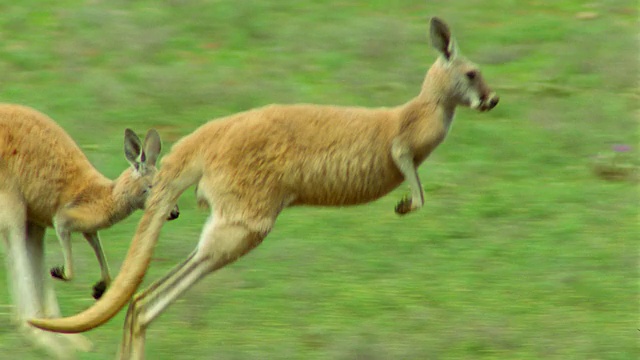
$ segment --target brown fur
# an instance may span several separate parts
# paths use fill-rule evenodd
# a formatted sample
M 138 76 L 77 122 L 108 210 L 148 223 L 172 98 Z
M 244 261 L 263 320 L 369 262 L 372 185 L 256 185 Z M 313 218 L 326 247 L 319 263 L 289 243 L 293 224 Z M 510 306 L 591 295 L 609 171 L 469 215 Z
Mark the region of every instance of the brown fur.
M 270 231 L 278 214 L 286 207 L 303 205 L 320 206 L 345 206 L 366 203 L 382 197 L 404 181 L 410 186 L 412 195 L 398 204 L 395 212 L 402 214 L 416 210 L 424 204 L 424 195 L 416 169 L 444 139 L 450 127 L 456 106 L 465 105 L 484 111 L 494 107 L 499 100 L 483 81 L 475 65 L 458 55 L 448 28 L 440 19 L 431 20 L 432 42 L 441 55 L 428 72 L 419 95 L 401 106 L 376 109 L 313 105 L 272 105 L 208 122 L 175 144 L 163 161 L 144 215 L 139 225 L 126 259 L 112 287 L 99 302 L 81 314 L 65 319 L 32 321 L 37 327 L 62 332 L 81 332 L 100 325 L 116 314 L 129 300 L 144 275 L 166 214 L 183 191 L 196 183 L 199 202 L 209 204 L 212 210 L 194 253 L 180 265 L 134 298 L 127 314 L 120 357 L 124 359 L 144 358 L 144 341 L 146 328 L 166 307 L 202 277 L 234 261 L 259 244 Z

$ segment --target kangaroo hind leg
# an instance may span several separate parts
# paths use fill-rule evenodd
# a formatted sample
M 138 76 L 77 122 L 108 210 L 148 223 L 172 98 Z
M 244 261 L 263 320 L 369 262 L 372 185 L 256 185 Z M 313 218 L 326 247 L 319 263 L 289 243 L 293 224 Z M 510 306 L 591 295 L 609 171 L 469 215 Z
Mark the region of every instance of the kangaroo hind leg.
M 73 351 L 69 344 L 56 334 L 40 330 L 28 325 L 27 320 L 34 317 L 42 317 L 52 315 L 47 312 L 58 313 L 57 303 L 50 302 L 49 296 L 55 298 L 55 294 L 49 294 L 53 289 L 47 289 L 45 282 L 43 242 L 44 228 L 27 226 L 26 205 L 16 186 L 12 186 L 9 182 L 4 182 L 0 187 L 0 235 L 6 249 L 6 261 L 9 287 L 14 307 L 14 320 L 18 328 L 27 341 L 58 359 L 68 359 L 73 357 Z
M 61 314 L 53 284 L 53 280 L 46 276 L 46 271 L 44 262 L 45 254 L 44 239 L 45 227 L 29 222 L 27 224 L 27 237 L 26 244 L 33 269 L 33 273 L 41 280 L 41 290 L 38 301 L 42 310 L 44 316 L 53 318 L 62 316 Z M 46 336 L 55 335 L 56 342 L 64 344 L 71 349 L 83 351 L 89 351 L 93 346 L 90 340 L 80 334 L 72 334 L 50 333 L 46 332 Z M 41 330 L 30 328 L 34 331 L 38 332 Z
M 131 301 L 125 321 L 123 338 L 120 350 L 120 359 L 135 360 L 144 359 L 144 348 L 146 327 L 173 302 L 206 275 L 233 262 L 257 246 L 268 233 L 263 231 L 255 231 L 243 224 L 232 224 L 217 220 L 212 215 L 207 222 L 195 251 L 182 263 L 172 270 L 168 275 L 157 281 L 139 294 Z
M 43 316 L 42 310 L 42 281 L 37 278 L 37 262 L 44 261 L 42 258 L 36 259 L 30 256 L 27 239 L 27 229 L 26 206 L 20 194 L 14 189 L 3 187 L 0 191 L 0 230 L 0 235 L 3 239 L 6 250 L 6 262 L 8 278 L 14 303 L 14 319 L 19 325 L 26 324 L 27 315 L 38 315 Z

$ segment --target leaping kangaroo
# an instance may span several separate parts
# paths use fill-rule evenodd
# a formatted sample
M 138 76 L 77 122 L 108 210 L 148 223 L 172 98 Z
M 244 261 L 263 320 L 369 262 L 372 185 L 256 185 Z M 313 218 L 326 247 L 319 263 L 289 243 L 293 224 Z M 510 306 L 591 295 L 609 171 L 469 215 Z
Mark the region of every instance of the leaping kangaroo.
M 303 205 L 320 206 L 342 206 L 366 203 L 380 198 L 406 180 L 411 190 L 411 196 L 400 201 L 395 210 L 399 215 L 415 211 L 424 205 L 424 193 L 416 169 L 444 139 L 451 125 L 456 107 L 460 105 L 483 111 L 494 108 L 500 98 L 489 89 L 477 67 L 459 54 L 447 25 L 435 16 L 430 23 L 431 42 L 440 55 L 428 72 L 418 96 L 397 107 L 375 109 L 316 105 L 271 105 L 208 122 L 175 144 L 169 154 L 164 157 L 145 211 L 120 272 L 103 298 L 82 313 L 64 319 L 34 319 L 30 322 L 40 328 L 60 332 L 73 333 L 89 330 L 109 320 L 129 301 L 143 279 L 165 218 L 181 194 L 195 183 L 199 200 L 210 205 L 212 210 L 193 253 L 165 276 L 133 298 L 128 309 L 120 352 L 120 359 L 142 359 L 144 355 L 145 332 L 152 321 L 185 291 L 204 276 L 233 262 L 260 244 L 270 231 L 277 216 L 284 208 Z
M 46 227 L 53 227 L 62 246 L 65 265 L 51 269 L 52 276 L 69 281 L 74 274 L 70 239 L 72 232 L 81 232 L 94 250 L 101 269 L 101 279 L 94 287 L 94 297 L 99 298 L 111 281 L 109 269 L 98 235 L 99 230 L 107 228 L 129 216 L 134 210 L 143 208 L 157 170 L 155 164 L 161 149 L 160 137 L 155 130 L 150 130 L 143 144 L 130 128 L 125 131 L 124 153 L 131 166 L 113 182 L 95 169 L 71 137 L 49 117 L 33 109 L 21 105 L 0 104 L 0 236 L 4 241 L 7 252 L 7 263 L 11 292 L 15 306 L 15 320 L 31 341 L 60 358 L 67 358 L 69 347 L 85 349 L 91 344 L 79 336 L 65 338 L 41 331 L 28 325 L 27 319 L 35 317 L 60 317 L 60 312 L 52 284 L 45 278 L 44 261 L 44 236 Z M 171 219 L 179 216 L 176 206 L 171 212 Z

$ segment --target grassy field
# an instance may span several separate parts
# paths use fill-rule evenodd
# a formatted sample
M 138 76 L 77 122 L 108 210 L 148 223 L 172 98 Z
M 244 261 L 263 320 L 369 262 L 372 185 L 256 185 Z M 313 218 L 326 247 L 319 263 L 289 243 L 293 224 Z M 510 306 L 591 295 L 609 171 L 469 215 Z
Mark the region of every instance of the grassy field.
M 436 14 L 449 21 L 463 53 L 481 66 L 488 82 L 500 93 L 501 103 L 489 114 L 460 109 L 448 139 L 420 169 L 428 201 L 420 212 L 400 219 L 392 209 L 408 189 L 403 187 L 371 205 L 342 209 L 301 208 L 284 211 L 266 242 L 247 257 L 201 282 L 157 320 L 148 331 L 148 359 L 385 359 L 637 359 L 640 355 L 638 264 L 638 181 L 624 170 L 637 165 L 640 110 L 638 28 L 638 2 L 629 0 L 573 1 L 452 0 L 444 1 L 294 1 L 290 0 L 232 1 L 70 1 L 0 0 L 0 101 L 28 104 L 52 116 L 77 140 L 95 166 L 113 179 L 127 166 L 122 151 L 123 128 L 131 127 L 141 134 L 153 126 L 161 132 L 165 148 L 209 119 L 271 103 L 303 102 L 371 106 L 396 106 L 417 95 L 424 74 L 437 55 L 428 45 L 428 17 Z M 180 199 L 181 219 L 166 225 L 145 282 L 158 278 L 193 249 L 207 213 L 196 208 L 191 190 Z M 80 235 L 74 236 L 78 278 L 55 286 L 65 315 L 77 312 L 91 305 L 91 285 L 100 277 L 96 259 Z M 0 359 L 35 359 L 48 358 L 15 334 L 10 322 L 10 302 L 4 267 L 0 279 Z M 113 359 L 121 336 L 123 312 L 107 324 L 86 334 L 95 343 L 95 352 L 79 354 L 80 359 Z M 114 274 L 119 268 L 139 218 L 140 212 L 101 235 Z M 62 264 L 62 254 L 52 231 L 47 232 L 47 266 Z M 614 151 L 615 145 L 631 145 L 630 151 Z

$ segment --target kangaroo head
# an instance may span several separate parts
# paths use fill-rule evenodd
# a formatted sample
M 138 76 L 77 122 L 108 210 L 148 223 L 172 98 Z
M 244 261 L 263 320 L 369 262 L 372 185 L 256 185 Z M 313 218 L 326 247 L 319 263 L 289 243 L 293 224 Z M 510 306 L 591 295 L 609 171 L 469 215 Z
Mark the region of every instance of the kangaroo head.
M 125 179 L 125 196 L 132 207 L 139 209 L 144 209 L 147 198 L 151 192 L 155 175 L 157 171 L 156 164 L 161 148 L 161 142 L 160 137 L 157 131 L 153 129 L 149 129 L 143 143 L 139 138 L 131 129 L 126 129 L 124 139 L 124 148 L 125 156 L 131 167 L 122 174 L 121 178 Z M 177 204 L 170 214 L 168 220 L 173 220 L 179 216 L 179 210 Z
M 488 111 L 497 105 L 499 98 L 490 88 L 485 81 L 478 67 L 460 54 L 448 26 L 440 18 L 432 17 L 430 25 L 430 37 L 432 45 L 440 54 L 439 58 L 430 69 L 426 79 L 437 89 L 431 89 L 439 92 L 439 97 L 453 105 L 463 105 L 481 111 Z

